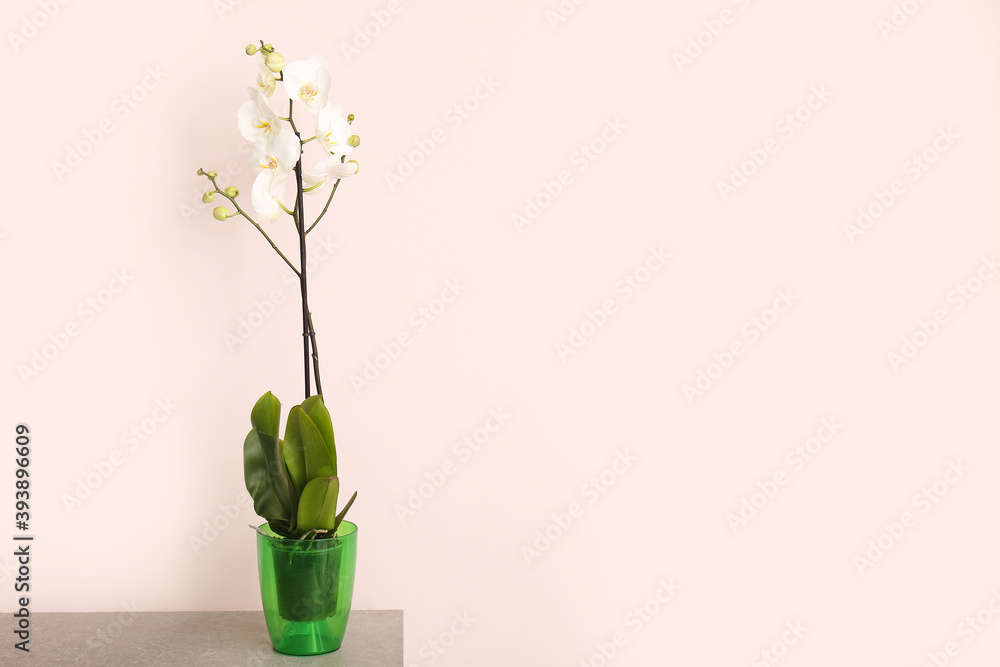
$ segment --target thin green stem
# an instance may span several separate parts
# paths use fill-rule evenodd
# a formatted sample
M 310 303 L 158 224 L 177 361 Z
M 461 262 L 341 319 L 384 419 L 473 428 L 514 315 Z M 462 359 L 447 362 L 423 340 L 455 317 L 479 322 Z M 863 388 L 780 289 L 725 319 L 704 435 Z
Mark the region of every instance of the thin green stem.
M 316 340 L 316 335 L 311 313 L 308 314 L 308 325 L 311 342 L 313 365 L 313 373 L 316 385 L 316 393 L 322 396 L 323 393 L 321 384 L 319 362 L 319 355 Z
M 300 285 L 303 323 L 302 332 L 303 339 L 304 391 L 305 399 L 311 395 L 310 380 L 310 346 L 312 342 L 314 356 L 318 369 L 318 359 L 315 350 L 315 338 L 310 339 L 311 324 L 308 304 L 306 239 L 304 217 L 302 159 L 302 151 L 300 142 L 300 152 L 295 166 L 296 190 L 296 201 L 294 206 L 296 227 L 298 232 L 299 242 L 301 274 L 299 276 Z M 301 142 L 301 138 L 292 120 L 292 100 L 289 104 L 289 120 L 297 139 Z M 319 380 L 317 373 L 317 385 Z
M 236 208 L 238 213 L 248 220 L 263 236 L 275 251 L 285 262 L 289 267 L 297 276 L 301 276 L 300 271 L 296 268 L 276 245 L 263 228 L 244 211 L 234 197 L 229 197 L 224 190 L 219 188 L 215 178 L 210 176 L 206 173 L 206 177 L 208 177 L 216 191 L 230 201 Z
M 301 276 L 300 272 L 288 259 L 275 244 L 272 240 L 259 224 L 248 216 L 245 212 L 238 208 L 239 213 L 242 215 L 261 233 L 271 246 L 295 274 L 297 276 Z
M 342 179 L 338 179 L 334 184 L 327 202 L 322 211 L 314 222 L 306 231 L 307 235 L 319 223 L 329 208 L 333 198 Z
M 298 131 L 294 122 L 292 112 L 293 102 L 290 98 L 289 103 L 289 109 L 288 118 L 282 120 L 287 120 L 291 126 L 292 130 L 298 137 Z

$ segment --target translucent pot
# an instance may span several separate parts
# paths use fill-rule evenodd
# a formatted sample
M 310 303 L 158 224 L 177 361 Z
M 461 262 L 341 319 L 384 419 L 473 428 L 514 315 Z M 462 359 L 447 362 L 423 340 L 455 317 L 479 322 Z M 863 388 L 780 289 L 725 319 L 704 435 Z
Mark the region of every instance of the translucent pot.
M 272 644 L 276 651 L 292 655 L 317 655 L 337 650 L 341 645 L 346 630 L 352 599 L 355 574 L 357 545 L 357 525 L 345 520 L 339 525 L 337 537 L 313 540 L 291 540 L 276 535 L 265 522 L 257 531 L 258 561 L 261 594 L 266 623 Z

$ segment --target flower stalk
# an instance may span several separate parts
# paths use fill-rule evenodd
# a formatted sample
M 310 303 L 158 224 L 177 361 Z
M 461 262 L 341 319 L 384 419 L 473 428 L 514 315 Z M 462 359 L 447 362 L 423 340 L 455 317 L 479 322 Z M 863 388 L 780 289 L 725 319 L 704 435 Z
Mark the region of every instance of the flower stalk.
M 355 161 L 346 161 L 347 156 L 360 145 L 360 140 L 351 127 L 355 115 L 342 116 L 340 107 L 330 103 L 331 76 L 324 58 L 314 56 L 308 60 L 289 62 L 271 44 L 261 41 L 259 46 L 247 44 L 245 52 L 258 60 L 257 84 L 248 88 L 250 99 L 241 106 L 237 115 L 240 132 L 254 146 L 251 165 L 255 178 L 250 198 L 258 216 L 252 218 L 238 202 L 239 190 L 234 187 L 220 188 L 217 182 L 218 173 L 197 171 L 211 180 L 212 188 L 202 199 L 208 204 L 220 193 L 232 206 L 216 206 L 212 214 L 218 221 L 241 216 L 252 224 L 299 279 L 302 310 L 303 379 L 305 399 L 313 395 L 313 379 L 317 395 L 322 395 L 317 337 L 309 305 L 306 237 L 325 215 L 342 180 L 357 173 L 359 167 Z M 297 267 L 282 251 L 261 225 L 281 219 L 282 213 L 289 214 L 295 226 L 299 257 Z M 304 195 L 318 192 L 332 180 L 332 186 L 325 206 L 310 226 L 305 219 Z M 315 119 L 315 131 L 306 133 L 305 140 L 293 113 L 297 106 L 304 106 Z M 266 100 L 275 93 L 277 81 L 281 83 L 288 100 L 287 114 L 281 117 Z M 303 164 L 306 145 L 312 143 L 326 154 L 307 171 Z M 286 182 L 294 172 L 294 200 L 286 199 Z
M 306 234 L 304 220 L 303 184 L 302 179 L 302 154 L 300 149 L 299 158 L 294 169 L 296 182 L 295 222 L 298 234 L 300 257 L 300 272 L 299 276 L 301 297 L 303 329 L 303 351 L 304 383 L 305 399 L 311 395 L 310 376 L 310 345 L 315 343 L 315 333 L 312 329 L 311 316 L 308 305 Z M 297 139 L 301 142 L 301 138 L 292 119 L 292 102 L 289 101 L 289 122 L 292 127 Z M 314 348 L 313 355 L 317 360 L 315 366 L 317 390 L 321 384 L 318 373 L 318 352 Z

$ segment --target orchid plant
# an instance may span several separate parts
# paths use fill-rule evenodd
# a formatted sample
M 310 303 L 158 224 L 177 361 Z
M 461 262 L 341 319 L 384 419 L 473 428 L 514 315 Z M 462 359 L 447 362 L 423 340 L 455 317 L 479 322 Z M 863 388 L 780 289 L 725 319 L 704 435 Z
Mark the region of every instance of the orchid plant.
M 213 216 L 221 221 L 240 216 L 254 226 L 299 279 L 301 294 L 305 400 L 290 411 L 284 439 L 279 439 L 280 403 L 269 391 L 258 400 L 251 414 L 252 428 L 244 443 L 244 471 L 247 488 L 253 498 L 256 513 L 267 519 L 272 530 L 287 538 L 302 539 L 332 536 L 357 495 L 356 492 L 339 514 L 336 509 L 339 486 L 332 422 L 323 401 L 316 334 L 308 304 L 306 238 L 327 212 L 341 181 L 358 173 L 358 161 L 346 159 L 361 142 L 352 131 L 353 114 L 344 116 L 340 107 L 330 102 L 332 79 L 327 63 L 319 56 L 287 63 L 273 45 L 247 45 L 246 54 L 257 57 L 256 83 L 248 88 L 249 100 L 241 105 L 236 116 L 241 135 L 252 145 L 251 170 L 254 175 L 250 201 L 257 218 L 251 216 L 237 200 L 241 192 L 234 186 L 219 188 L 217 171 L 197 170 L 211 182 L 212 189 L 205 192 L 202 200 L 211 204 L 219 194 L 230 203 L 213 208 Z M 262 225 L 276 222 L 289 215 L 298 235 L 299 267 L 283 253 Z M 305 216 L 303 195 L 324 193 L 330 185 L 325 207 L 310 224 Z M 314 124 L 314 135 L 304 139 L 293 116 L 297 102 Z M 314 141 L 323 152 L 307 172 L 302 166 L 306 144 Z M 280 81 L 283 95 L 277 95 L 282 110 L 287 96 L 287 111 L 283 117 L 268 101 L 275 97 Z M 315 380 L 315 396 L 311 390 L 311 378 Z

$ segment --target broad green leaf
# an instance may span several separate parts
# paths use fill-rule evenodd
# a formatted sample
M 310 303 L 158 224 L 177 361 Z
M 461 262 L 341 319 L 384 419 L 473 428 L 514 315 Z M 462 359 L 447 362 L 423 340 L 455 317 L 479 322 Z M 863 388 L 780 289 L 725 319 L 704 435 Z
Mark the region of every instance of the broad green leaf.
M 320 395 L 315 395 L 306 399 L 301 405 L 302 410 L 308 415 L 316 425 L 319 430 L 328 449 L 333 466 L 333 475 L 337 475 L 337 458 L 335 440 L 331 416 Z
M 254 406 L 251 412 L 251 426 L 261 432 L 275 437 L 279 437 L 280 429 L 280 419 L 281 405 L 279 400 L 269 391 L 261 396 Z
M 244 471 L 246 487 L 254 502 L 255 513 L 267 520 L 273 529 L 280 534 L 290 533 L 295 529 L 297 506 L 297 497 L 290 477 L 281 456 L 281 444 L 276 437 L 251 429 L 244 442 Z
M 339 493 L 339 481 L 336 476 L 313 478 L 303 490 L 299 501 L 297 517 L 299 531 L 306 531 L 314 529 L 333 530 L 336 522 L 336 506 Z
M 300 495 L 307 481 L 304 454 L 300 439 L 293 434 L 291 424 L 293 415 L 298 408 L 296 407 L 290 412 L 285 434 L 285 438 L 282 442 L 281 454 L 293 483 L 296 496 Z
M 336 532 L 348 511 L 353 504 L 357 496 L 357 491 L 355 491 L 352 496 L 339 514 L 335 517 L 334 526 L 334 532 Z
M 307 483 L 318 477 L 333 477 L 334 468 L 330 455 L 320 430 L 300 406 L 296 406 L 290 411 L 286 428 L 283 455 L 297 492 L 301 495 Z

